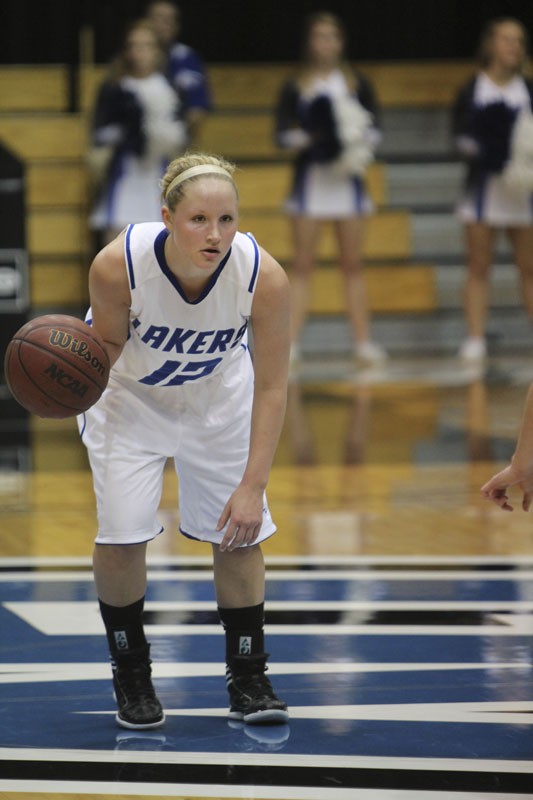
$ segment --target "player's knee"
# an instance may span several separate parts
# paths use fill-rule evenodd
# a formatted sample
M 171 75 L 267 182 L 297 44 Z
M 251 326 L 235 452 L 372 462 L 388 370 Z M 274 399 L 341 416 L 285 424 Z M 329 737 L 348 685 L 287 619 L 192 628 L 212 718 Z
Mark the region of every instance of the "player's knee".
M 146 547 L 146 543 L 134 544 L 101 544 L 96 542 L 94 552 L 94 559 L 95 567 L 120 571 L 128 570 L 137 560 L 144 558 Z
M 260 543 L 255 543 L 243 546 L 242 546 L 230 551 L 230 550 L 221 551 L 218 544 L 213 544 L 213 550 L 219 563 L 223 561 L 227 561 L 234 564 L 257 558 L 261 555 L 261 548 Z

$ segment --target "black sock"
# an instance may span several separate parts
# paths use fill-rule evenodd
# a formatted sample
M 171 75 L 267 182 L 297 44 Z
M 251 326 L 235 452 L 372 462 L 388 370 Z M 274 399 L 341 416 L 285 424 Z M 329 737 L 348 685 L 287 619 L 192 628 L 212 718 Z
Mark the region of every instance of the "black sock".
M 238 608 L 218 608 L 220 619 L 224 627 L 226 635 L 226 663 L 236 656 L 264 654 L 264 603 L 253 606 Z
M 123 607 L 111 606 L 99 600 L 101 615 L 105 626 L 109 648 L 112 656 L 138 649 L 147 645 L 143 625 L 142 617 L 144 605 L 144 597 L 130 605 Z

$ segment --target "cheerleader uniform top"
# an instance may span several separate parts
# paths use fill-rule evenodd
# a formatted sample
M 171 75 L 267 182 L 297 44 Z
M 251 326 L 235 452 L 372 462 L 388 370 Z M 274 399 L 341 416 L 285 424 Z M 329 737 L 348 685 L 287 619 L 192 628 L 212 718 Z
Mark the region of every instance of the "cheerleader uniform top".
M 96 229 L 111 227 L 119 230 L 130 222 L 155 221 L 160 219 L 160 202 L 159 181 L 168 162 L 186 147 L 188 133 L 183 118 L 183 105 L 177 92 L 164 75 L 156 72 L 144 78 L 124 77 L 119 81 L 104 83 L 101 88 L 95 110 L 92 136 L 95 147 L 105 146 L 113 149 L 106 180 L 90 218 L 90 225 Z
M 373 158 L 373 151 L 379 140 L 380 134 L 376 123 L 377 105 L 371 85 L 364 77 L 357 75 L 357 91 L 351 92 L 342 69 L 331 71 L 328 76 L 314 79 L 303 90 L 295 80 L 288 81 L 281 90 L 276 113 L 276 143 L 281 148 L 296 148 L 292 189 L 286 205 L 287 212 L 325 218 L 338 218 L 371 212 L 372 206 L 363 179 L 366 166 Z
M 533 219 L 533 212 L 530 193 L 510 191 L 501 174 L 510 157 L 513 128 L 519 111 L 533 107 L 533 83 L 518 75 L 502 87 L 493 81 L 484 72 L 480 72 L 463 87 L 458 94 L 452 112 L 452 131 L 458 151 L 466 158 L 465 194 L 458 207 L 459 216 L 466 222 L 481 221 L 496 225 L 529 225 Z

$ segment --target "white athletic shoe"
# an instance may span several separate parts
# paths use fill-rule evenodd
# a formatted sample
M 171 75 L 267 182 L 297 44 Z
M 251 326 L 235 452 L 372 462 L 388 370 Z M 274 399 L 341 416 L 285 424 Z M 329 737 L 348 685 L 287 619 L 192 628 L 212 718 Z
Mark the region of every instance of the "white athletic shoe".
M 469 337 L 462 342 L 459 351 L 459 356 L 461 360 L 471 363 L 479 363 L 485 360 L 487 356 L 487 349 L 485 340 L 481 337 Z
M 380 345 L 371 341 L 367 341 L 356 345 L 354 351 L 356 360 L 363 365 L 374 366 L 380 365 L 386 362 L 388 358 L 388 356 L 384 348 Z

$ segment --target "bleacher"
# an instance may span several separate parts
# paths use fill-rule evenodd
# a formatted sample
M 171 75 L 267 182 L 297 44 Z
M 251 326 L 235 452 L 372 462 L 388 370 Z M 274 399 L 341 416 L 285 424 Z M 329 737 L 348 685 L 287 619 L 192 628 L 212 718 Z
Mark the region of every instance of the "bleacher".
M 456 91 L 474 69 L 469 62 L 401 63 L 358 64 L 373 83 L 382 106 L 383 143 L 369 174 L 370 189 L 377 209 L 369 223 L 364 252 L 366 276 L 376 336 L 392 352 L 454 351 L 463 331 L 461 290 L 464 277 L 462 231 L 452 212 L 460 187 L 462 167 L 452 153 L 448 130 L 448 110 Z M 87 115 L 103 72 L 102 68 L 83 68 L 79 76 L 79 112 L 69 113 L 69 83 L 66 68 L 60 65 L 48 67 L 0 67 L 0 140 L 24 158 L 27 166 L 28 234 L 31 263 L 33 314 L 55 311 L 80 314 L 87 301 L 87 271 L 91 253 L 86 222 L 88 213 L 88 187 L 84 164 L 87 141 Z M 240 169 L 237 175 L 241 198 L 241 229 L 252 230 L 263 245 L 285 266 L 290 266 L 291 250 L 288 226 L 281 207 L 291 173 L 287 155 L 276 149 L 273 140 L 273 109 L 279 89 L 292 65 L 267 64 L 213 65 L 209 69 L 217 111 L 207 118 L 200 147 L 235 160 Z M 311 319 L 305 331 L 304 350 L 317 355 L 350 348 L 350 335 L 344 315 L 343 290 L 335 261 L 335 249 L 331 231 L 325 228 L 314 278 Z M 491 324 L 498 332 L 500 347 L 527 341 L 529 332 L 517 293 L 515 273 L 504 247 L 499 253 L 493 285 Z

